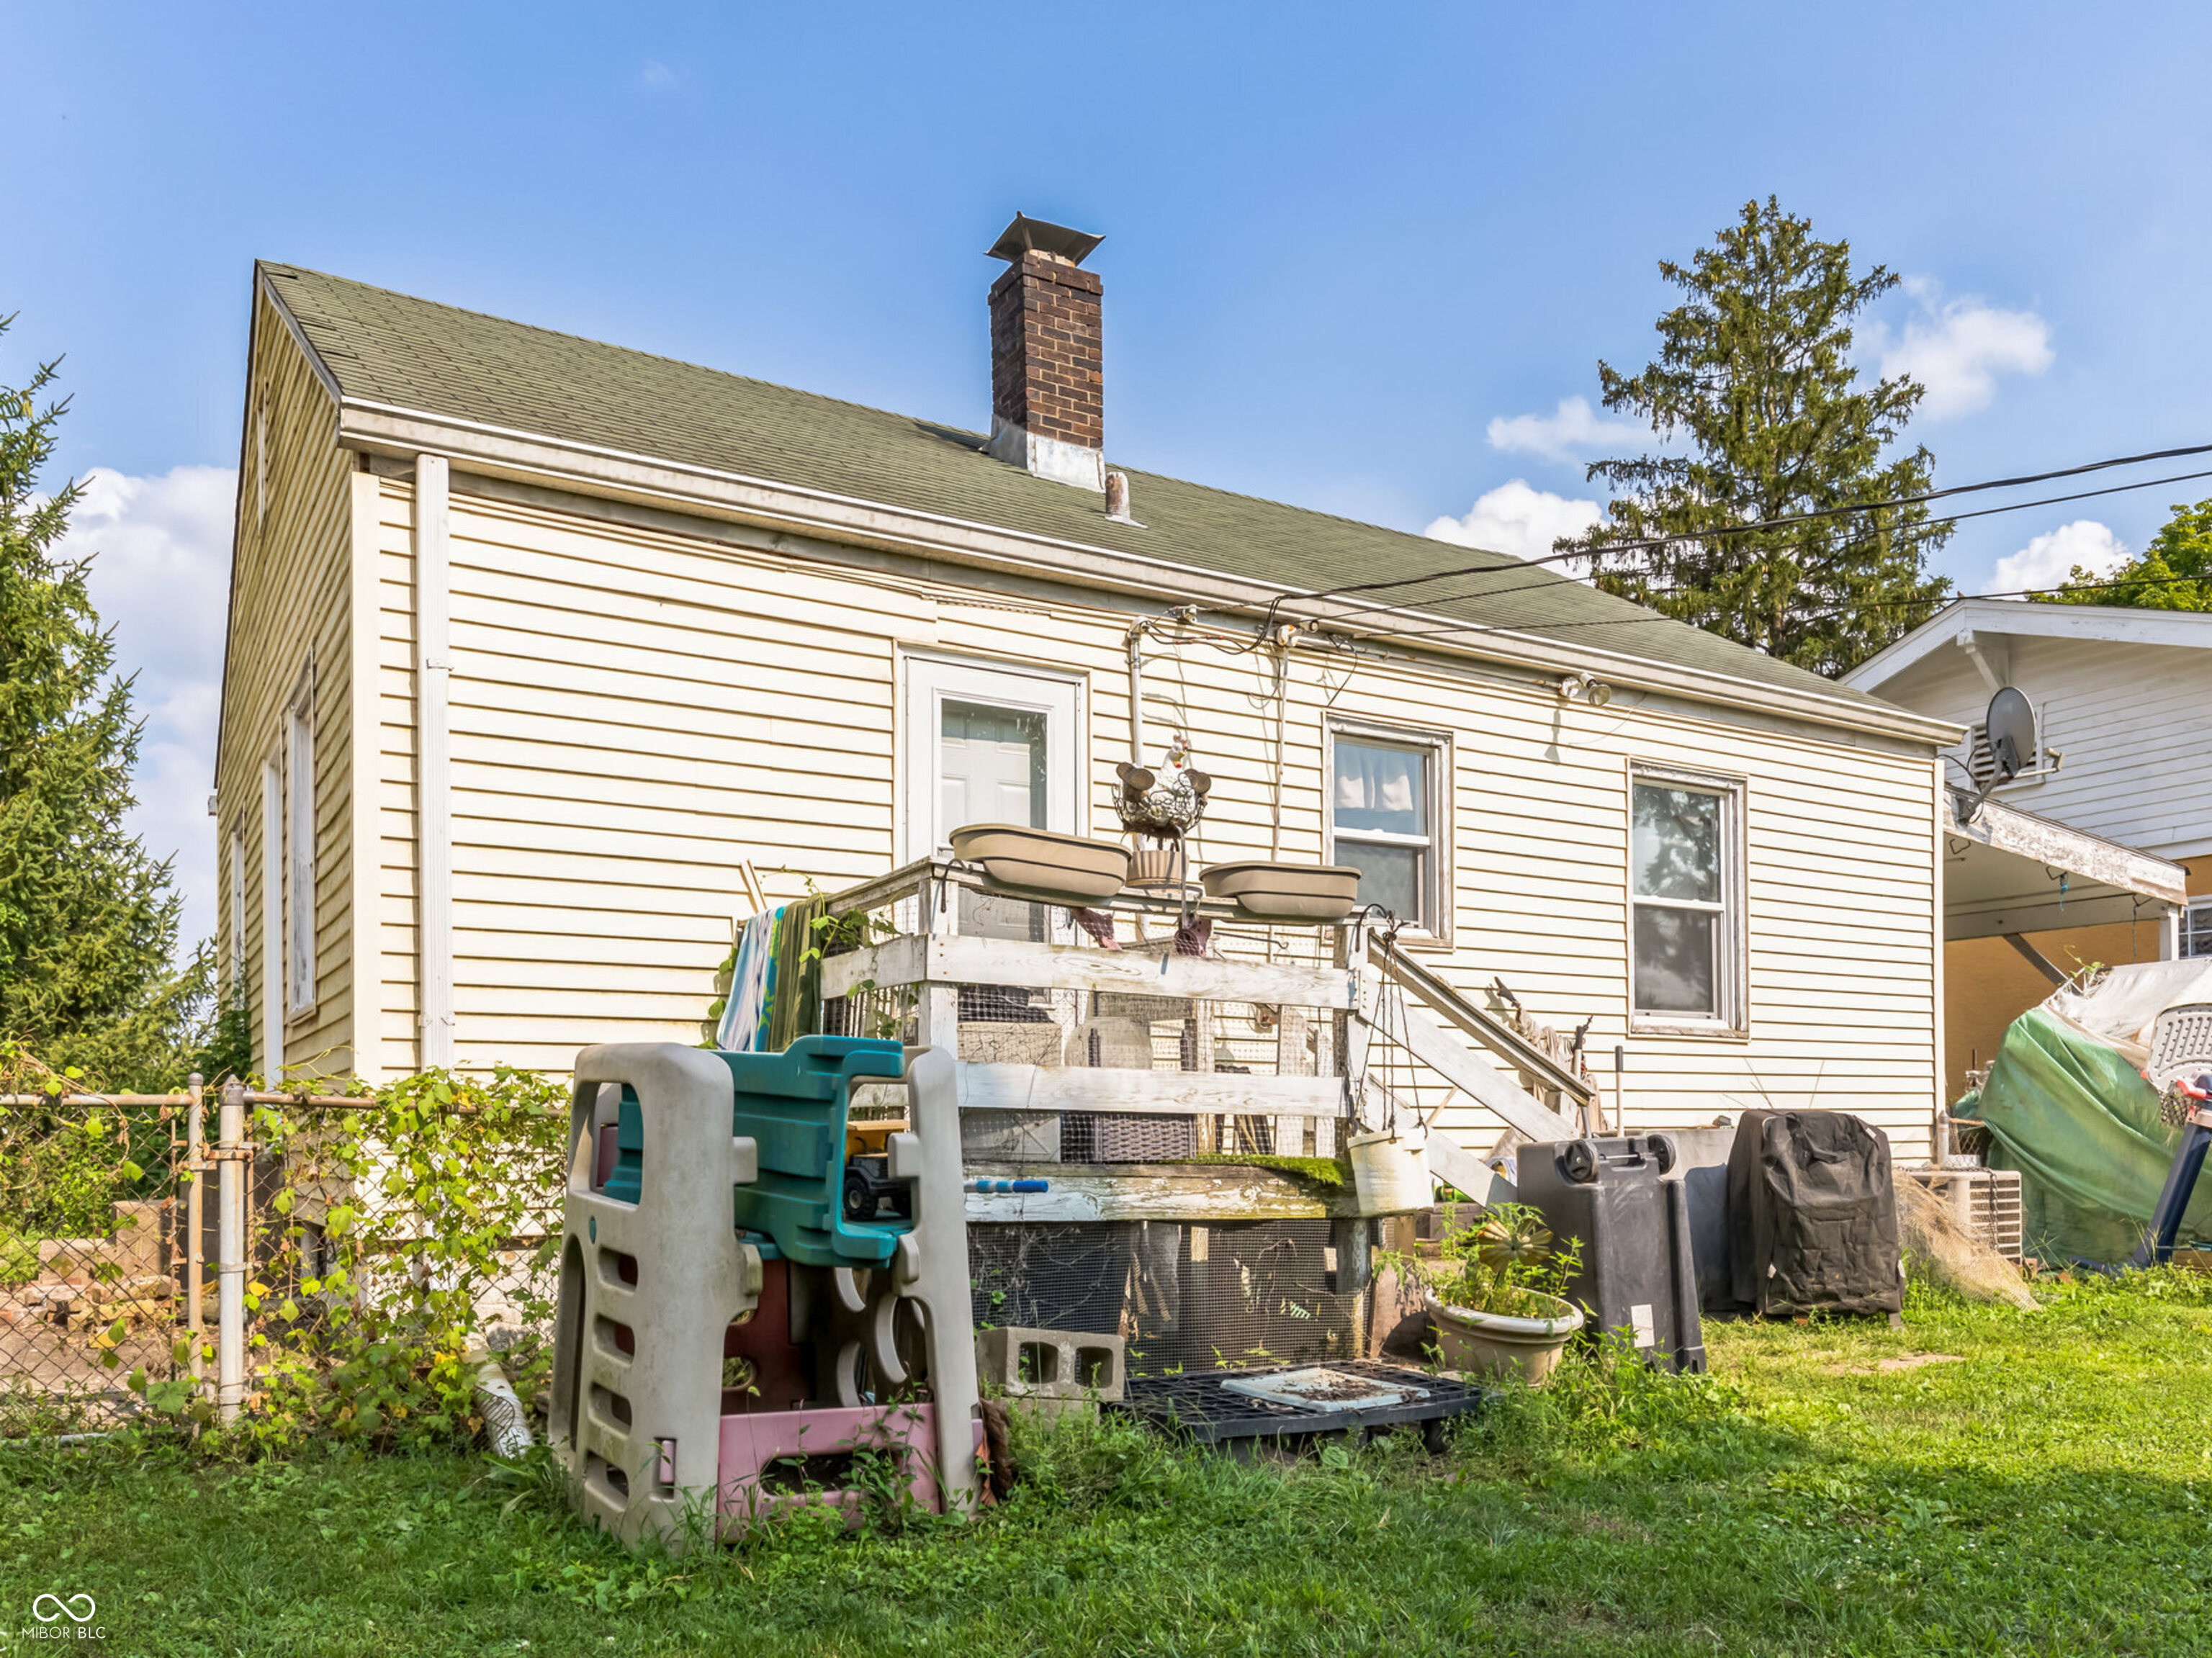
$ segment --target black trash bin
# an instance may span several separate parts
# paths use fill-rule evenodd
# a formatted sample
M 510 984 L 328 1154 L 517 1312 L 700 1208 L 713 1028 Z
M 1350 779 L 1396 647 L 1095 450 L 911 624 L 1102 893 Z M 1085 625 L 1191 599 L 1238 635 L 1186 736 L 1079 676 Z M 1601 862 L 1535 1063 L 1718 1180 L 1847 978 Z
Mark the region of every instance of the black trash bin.
M 1662 1178 L 1675 1162 L 1674 1146 L 1663 1133 L 1592 1139 L 1524 1146 L 1518 1154 L 1518 1199 L 1540 1210 L 1554 1237 L 1582 1240 L 1582 1266 L 1568 1291 L 1599 1332 L 1624 1330 L 1655 1367 L 1698 1373 L 1706 1370 L 1689 1210 L 1683 1183 Z

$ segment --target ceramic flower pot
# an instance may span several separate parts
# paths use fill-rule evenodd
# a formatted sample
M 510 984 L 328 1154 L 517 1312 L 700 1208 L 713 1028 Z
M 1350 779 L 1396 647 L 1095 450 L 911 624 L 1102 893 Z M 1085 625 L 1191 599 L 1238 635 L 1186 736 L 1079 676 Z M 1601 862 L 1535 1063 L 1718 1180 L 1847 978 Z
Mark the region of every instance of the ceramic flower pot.
M 1564 1298 L 1545 1296 L 1534 1297 L 1558 1310 L 1546 1316 L 1518 1316 L 1480 1312 L 1446 1304 L 1431 1296 L 1428 1309 L 1443 1368 L 1540 1386 L 1549 1377 L 1568 1341 L 1583 1327 L 1583 1311 Z
M 1131 857 L 1128 848 L 1119 844 L 1018 825 L 986 823 L 966 825 L 953 831 L 950 840 L 956 857 L 980 864 L 991 879 L 1005 885 L 1046 894 L 1066 902 L 1084 904 L 1114 896 L 1123 886 Z

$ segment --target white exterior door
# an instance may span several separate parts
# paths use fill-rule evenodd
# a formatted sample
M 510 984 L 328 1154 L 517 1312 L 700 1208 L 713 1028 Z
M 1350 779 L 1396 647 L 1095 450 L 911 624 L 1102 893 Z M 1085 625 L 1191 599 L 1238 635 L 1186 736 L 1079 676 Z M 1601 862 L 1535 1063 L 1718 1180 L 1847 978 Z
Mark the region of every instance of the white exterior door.
M 1082 686 L 1074 677 L 915 654 L 908 657 L 901 744 L 904 776 L 899 858 L 902 863 L 947 851 L 952 830 L 971 823 L 1008 823 L 1068 833 L 1082 833 Z
M 909 658 L 902 745 L 906 767 L 901 861 L 948 853 L 952 831 L 970 823 L 1008 823 L 1068 833 L 1082 833 L 1082 686 L 1071 677 L 916 655 Z M 981 936 L 1034 938 L 1043 919 L 1028 904 L 964 893 L 960 908 L 959 930 Z

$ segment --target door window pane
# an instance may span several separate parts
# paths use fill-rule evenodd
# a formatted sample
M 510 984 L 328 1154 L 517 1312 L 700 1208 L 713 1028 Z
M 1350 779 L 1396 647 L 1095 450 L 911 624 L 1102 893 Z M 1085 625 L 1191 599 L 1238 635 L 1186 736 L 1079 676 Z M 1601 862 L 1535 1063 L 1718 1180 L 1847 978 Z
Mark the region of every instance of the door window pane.
M 977 823 L 1013 823 L 1037 829 L 1047 828 L 1046 719 L 1042 712 L 946 699 L 942 705 L 941 754 L 942 816 L 938 839 L 942 844 L 957 827 Z
M 1427 750 L 1339 737 L 1335 741 L 1333 800 L 1335 828 L 1340 830 L 1366 830 L 1425 837 L 1430 833 L 1425 794 Z
M 1640 783 L 1635 786 L 1632 863 L 1636 896 L 1712 903 L 1720 902 L 1721 797 L 1709 793 Z
M 1718 916 L 1711 912 L 1638 906 L 1634 912 L 1634 964 L 1636 1002 L 1639 1010 L 1718 1017 L 1715 950 Z
M 1340 841 L 1336 847 L 1337 862 L 1361 871 L 1358 895 L 1360 904 L 1378 903 L 1402 920 L 1421 921 L 1422 851 L 1415 847 Z

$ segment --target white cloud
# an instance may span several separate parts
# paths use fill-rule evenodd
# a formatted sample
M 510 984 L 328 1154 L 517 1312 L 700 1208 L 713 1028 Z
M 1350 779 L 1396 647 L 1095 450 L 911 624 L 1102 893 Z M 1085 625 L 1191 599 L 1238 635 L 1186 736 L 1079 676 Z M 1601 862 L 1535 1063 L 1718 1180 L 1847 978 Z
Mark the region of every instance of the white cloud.
M 213 782 L 236 474 L 229 468 L 183 465 L 161 476 L 131 477 L 105 468 L 93 469 L 57 553 L 70 559 L 90 556 L 89 591 L 103 622 L 114 629 L 116 671 L 137 674 L 133 707 L 145 721 L 134 786 L 138 803 L 125 821 L 156 858 L 174 855 L 177 885 L 185 900 L 179 934 L 182 949 L 212 933 L 216 914 L 216 830 L 205 806 Z
M 678 78 L 676 73 L 666 64 L 657 60 L 647 59 L 639 69 L 637 78 L 641 85 L 649 88 L 659 89 L 672 86 Z
M 1483 494 L 1464 517 L 1438 517 L 1424 531 L 1431 537 L 1528 559 L 1548 556 L 1557 537 L 1584 534 L 1603 519 L 1602 508 L 1597 501 L 1570 499 L 1534 489 L 1524 480 L 1516 479 Z
M 1487 438 L 1492 447 L 1506 452 L 1529 452 L 1555 461 L 1566 462 L 1589 452 L 1615 447 L 1642 449 L 1654 442 L 1654 434 L 1643 423 L 1599 416 L 1585 398 L 1577 396 L 1562 398 L 1552 416 L 1531 415 L 1493 418 L 1487 426 Z
M 2094 520 L 2081 519 L 2032 538 L 2025 548 L 1997 561 L 1985 592 L 2005 593 L 2056 587 L 2066 580 L 2074 567 L 2079 566 L 2097 575 L 2108 574 L 2128 559 L 2129 551 L 2110 528 Z
M 2041 374 L 2053 361 L 2050 326 L 2033 311 L 2000 309 L 1972 295 L 1945 300 L 1939 284 L 1927 278 L 1911 278 L 1904 283 L 1916 312 L 1894 334 L 1886 323 L 1871 323 L 1864 334 L 1883 377 L 1907 374 L 1927 389 L 1918 412 L 1924 418 L 1940 420 L 1977 411 L 1992 402 L 1999 374 Z

